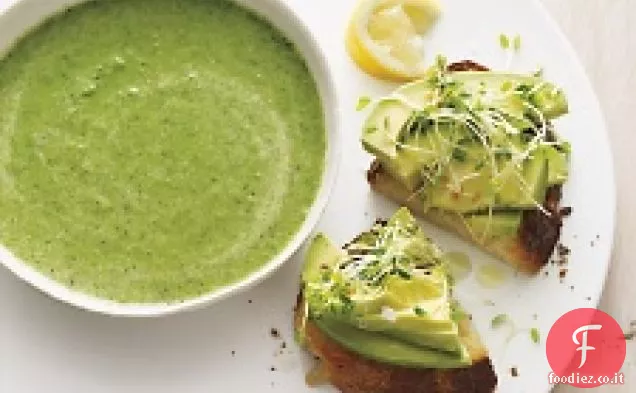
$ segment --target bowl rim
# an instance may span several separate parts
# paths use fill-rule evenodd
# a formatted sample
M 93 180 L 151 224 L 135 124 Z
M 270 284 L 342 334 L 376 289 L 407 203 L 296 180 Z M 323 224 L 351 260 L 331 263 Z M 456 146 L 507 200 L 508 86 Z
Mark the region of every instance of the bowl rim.
M 257 14 L 291 40 L 307 65 L 319 92 L 324 120 L 326 139 L 326 147 L 321 181 L 312 204 L 307 213 L 302 224 L 282 250 L 259 268 L 246 275 L 240 280 L 215 289 L 198 297 L 172 303 L 121 303 L 93 296 L 70 288 L 42 273 L 13 255 L 10 251 L 0 244 L 0 264 L 10 271 L 16 276 L 36 289 L 52 298 L 80 309 L 109 316 L 128 317 L 159 317 L 197 309 L 207 306 L 243 292 L 262 282 L 280 268 L 300 249 L 312 232 L 322 215 L 334 188 L 341 159 L 340 119 L 338 115 L 335 83 L 333 74 L 329 67 L 325 52 L 317 40 L 316 36 L 298 14 L 283 0 L 228 0 Z M 90 0 L 59 0 L 51 11 L 46 11 L 44 15 L 18 28 L 19 34 L 4 47 L 0 48 L 0 57 L 4 56 L 22 36 L 32 29 L 36 28 L 49 17 L 69 6 L 78 5 Z M 0 24 L 18 20 L 27 13 L 32 12 L 29 8 L 29 3 L 36 0 L 15 0 L 12 4 L 0 13 Z M 279 16 L 287 26 L 273 20 L 272 15 Z

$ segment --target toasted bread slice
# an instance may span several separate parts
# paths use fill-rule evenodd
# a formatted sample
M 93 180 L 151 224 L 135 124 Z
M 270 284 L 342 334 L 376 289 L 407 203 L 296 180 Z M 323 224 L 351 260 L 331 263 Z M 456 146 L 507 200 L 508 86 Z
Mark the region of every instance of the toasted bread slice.
M 373 190 L 408 208 L 415 214 L 446 230 L 456 233 L 461 237 L 477 245 L 484 250 L 502 260 L 512 265 L 519 271 L 535 275 L 549 260 L 560 237 L 563 216 L 567 212 L 559 208 L 559 204 L 561 197 L 560 187 L 553 187 L 548 190 L 544 206 L 545 212 L 538 209 L 525 211 L 516 237 L 507 237 L 495 240 L 481 239 L 473 235 L 467 228 L 460 215 L 437 209 L 431 209 L 425 210 L 424 205 L 416 196 L 393 178 L 383 169 L 381 164 L 376 161 L 371 166 L 367 174 L 367 179 Z
M 322 373 L 326 380 L 344 393 L 492 393 L 497 385 L 497 379 L 486 350 L 482 344 L 477 334 L 471 327 L 468 319 L 460 322 L 459 327 L 463 344 L 467 347 L 473 363 L 471 367 L 452 369 L 422 369 L 394 366 L 363 358 L 359 355 L 346 349 L 323 333 L 314 323 L 304 317 L 302 303 L 302 294 L 299 294 L 295 315 L 295 329 L 304 331 L 304 343 L 309 351 L 319 359 Z
M 412 192 L 391 176 L 388 171 L 383 168 L 379 161 L 374 161 L 367 174 L 367 179 L 372 189 L 403 206 L 407 207 L 415 214 L 442 228 L 455 233 L 461 237 L 475 244 L 487 252 L 510 264 L 519 271 L 530 274 L 536 274 L 549 260 L 555 248 L 560 237 L 563 217 L 569 214 L 569 210 L 560 208 L 561 192 L 561 186 L 551 186 L 546 193 L 543 208 L 523 210 L 521 224 L 516 235 L 493 239 L 484 238 L 474 235 L 468 228 L 464 220 L 459 214 L 438 209 L 426 209 L 424 205 L 419 199 L 419 195 Z M 489 71 L 488 67 L 469 60 L 448 64 L 448 70 L 453 72 L 474 71 Z

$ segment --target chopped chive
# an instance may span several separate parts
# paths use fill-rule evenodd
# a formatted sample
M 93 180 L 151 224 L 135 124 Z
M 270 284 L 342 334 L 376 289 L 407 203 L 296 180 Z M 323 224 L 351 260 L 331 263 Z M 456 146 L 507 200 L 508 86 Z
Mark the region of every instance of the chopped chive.
M 500 327 L 509 321 L 509 318 L 507 314 L 497 314 L 491 321 L 491 328 L 496 329 Z
M 423 316 L 427 314 L 427 312 L 425 310 L 418 306 L 415 306 L 413 310 L 415 314 L 419 316 Z
M 458 309 L 453 309 L 451 313 L 451 319 L 455 322 L 459 322 L 466 319 L 467 316 L 466 315 L 462 310 Z
M 510 41 L 508 36 L 504 34 L 500 34 L 499 38 L 499 42 L 502 49 L 506 50 L 510 48 Z
M 452 152 L 452 158 L 460 162 L 465 162 L 467 157 L 467 152 L 462 149 L 458 148 L 454 148 Z
M 538 329 L 536 328 L 532 328 L 530 331 L 530 336 L 533 343 L 538 344 L 540 341 L 540 333 Z
M 358 98 L 358 101 L 356 107 L 356 111 L 360 111 L 367 107 L 371 102 L 371 101 L 370 97 L 364 96 L 362 96 Z

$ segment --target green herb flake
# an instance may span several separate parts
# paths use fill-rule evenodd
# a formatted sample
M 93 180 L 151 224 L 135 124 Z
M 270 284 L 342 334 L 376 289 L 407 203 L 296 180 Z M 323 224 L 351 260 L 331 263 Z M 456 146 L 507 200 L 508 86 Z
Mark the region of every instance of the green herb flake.
M 500 327 L 509 321 L 509 318 L 507 314 L 497 314 L 491 321 L 491 328 L 496 329 Z
M 508 36 L 504 34 L 500 34 L 499 39 L 500 47 L 505 50 L 508 50 L 510 47 L 510 40 Z
M 454 148 L 452 152 L 452 158 L 459 162 L 465 162 L 467 158 L 467 154 L 466 151 L 460 148 Z
M 504 92 L 510 91 L 513 87 L 513 83 L 511 81 L 507 80 L 508 81 L 503 82 L 501 86 L 501 91 Z
M 453 309 L 451 313 L 451 318 L 454 322 L 458 323 L 467 318 L 467 315 L 460 309 Z
M 418 306 L 415 306 L 413 310 L 416 315 L 419 316 L 424 316 L 428 313 L 425 310 Z
M 521 48 L 521 44 L 522 44 L 520 35 L 516 34 L 513 40 L 513 47 L 515 51 L 519 51 Z
M 362 96 L 358 98 L 358 101 L 356 107 L 356 111 L 360 111 L 366 108 L 371 102 L 371 98 L 367 96 Z
M 536 328 L 532 328 L 530 331 L 530 337 L 533 343 L 537 344 L 540 343 L 541 338 L 540 337 L 540 333 L 538 329 Z

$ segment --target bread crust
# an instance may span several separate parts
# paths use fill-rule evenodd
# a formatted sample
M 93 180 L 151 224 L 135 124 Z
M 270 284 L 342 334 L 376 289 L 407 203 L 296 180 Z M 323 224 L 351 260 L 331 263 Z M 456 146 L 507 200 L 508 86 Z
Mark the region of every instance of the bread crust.
M 560 237 L 564 210 L 559 207 L 561 195 L 560 187 L 552 187 L 547 193 L 544 208 L 546 213 L 537 209 L 524 212 L 517 236 L 493 240 L 485 239 L 479 239 L 469 232 L 460 215 L 436 209 L 425 209 L 419 198 L 393 178 L 384 170 L 379 162 L 374 161 L 367 173 L 367 179 L 372 189 L 399 204 L 405 206 L 415 214 L 440 227 L 456 234 L 498 258 L 512 265 L 519 271 L 530 274 L 536 274 L 549 260 Z

